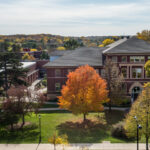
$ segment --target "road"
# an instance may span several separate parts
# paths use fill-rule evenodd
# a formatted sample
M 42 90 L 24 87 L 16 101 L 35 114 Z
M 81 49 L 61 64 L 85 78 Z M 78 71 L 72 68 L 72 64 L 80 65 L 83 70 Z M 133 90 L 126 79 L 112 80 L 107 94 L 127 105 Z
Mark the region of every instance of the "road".
M 130 143 L 132 144 L 128 144 L 114 143 L 112 144 L 108 142 L 104 143 L 106 142 L 99 144 L 73 144 L 66 146 L 58 145 L 56 148 L 56 150 L 136 150 L 136 146 L 135 142 L 134 144 Z M 54 148 L 52 144 L 38 144 L 40 145 L 36 144 L 0 144 L 0 150 L 53 150 Z M 139 146 L 139 150 L 145 150 L 145 144 L 140 144 Z

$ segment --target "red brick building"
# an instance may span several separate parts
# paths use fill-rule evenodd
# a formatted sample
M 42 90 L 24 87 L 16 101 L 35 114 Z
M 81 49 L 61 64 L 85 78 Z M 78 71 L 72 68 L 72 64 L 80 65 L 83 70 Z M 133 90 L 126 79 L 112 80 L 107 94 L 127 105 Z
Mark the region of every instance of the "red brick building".
M 22 62 L 23 66 L 21 67 L 29 69 L 28 70 L 26 77 L 26 79 L 24 79 L 28 82 L 27 83 L 31 84 L 36 80 L 39 78 L 39 69 L 37 67 L 37 63 L 35 62 Z
M 126 91 L 129 96 L 130 94 L 132 102 L 134 100 L 135 100 L 138 95 L 141 91 L 142 89 L 143 83 L 150 81 L 150 79 L 146 76 L 144 68 L 144 65 L 147 60 L 150 60 L 150 45 L 149 43 L 142 40 L 140 40 L 135 37 L 132 37 L 128 39 L 122 39 L 110 45 L 106 48 L 85 48 L 87 47 L 77 49 L 67 55 L 61 57 L 57 59 L 52 62 L 47 63 L 45 66 L 47 70 L 48 91 L 48 95 L 50 98 L 54 98 L 59 95 L 60 95 L 60 91 L 63 84 L 64 85 L 67 79 L 67 73 L 75 69 L 79 66 L 85 65 L 87 64 L 95 68 L 100 75 L 103 76 L 104 69 L 103 69 L 105 65 L 104 63 L 107 58 L 111 58 L 113 62 L 118 64 L 118 66 L 123 74 L 125 78 Z
M 49 60 L 38 60 L 34 62 L 22 62 L 23 66 L 21 67 L 29 69 L 28 70 L 26 77 L 26 79 L 24 79 L 28 82 L 27 83 L 31 84 L 36 80 L 39 78 L 44 77 L 44 74 L 46 74 L 46 71 L 44 67 L 43 67 L 47 62 L 48 64 Z

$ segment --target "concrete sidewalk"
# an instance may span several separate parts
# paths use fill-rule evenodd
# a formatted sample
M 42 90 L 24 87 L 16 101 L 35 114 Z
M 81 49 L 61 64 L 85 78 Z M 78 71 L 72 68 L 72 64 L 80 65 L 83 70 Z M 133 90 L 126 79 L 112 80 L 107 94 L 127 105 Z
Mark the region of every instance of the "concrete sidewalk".
M 64 110 L 66 109 L 56 108 L 39 108 L 39 111 L 49 111 L 60 110 Z M 129 108 L 125 108 L 121 107 L 123 108 L 117 107 L 112 107 L 112 110 L 125 111 L 129 110 Z M 108 107 L 104 107 L 105 111 L 106 110 L 110 109 Z M 48 104 L 48 103 L 44 103 L 47 104 Z M 49 103 L 49 104 L 50 104 L 51 103 Z M 53 102 L 53 104 L 54 104 L 54 103 Z
M 114 143 L 115 144 L 107 143 L 103 143 L 99 144 L 71 144 L 67 146 L 58 145 L 56 148 L 56 150 L 136 150 L 137 148 L 135 142 L 134 144 L 130 143 L 132 144 L 128 144 Z M 0 150 L 53 150 L 54 148 L 52 144 L 38 144 L 40 145 L 36 144 L 0 144 Z M 139 150 L 145 150 L 145 144 L 139 144 Z

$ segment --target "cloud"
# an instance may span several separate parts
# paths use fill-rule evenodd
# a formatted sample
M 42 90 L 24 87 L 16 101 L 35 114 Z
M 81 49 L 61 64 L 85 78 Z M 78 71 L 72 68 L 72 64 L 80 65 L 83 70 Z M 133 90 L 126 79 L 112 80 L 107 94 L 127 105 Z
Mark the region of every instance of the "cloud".
M 78 2 L 74 3 L 68 3 L 68 0 L 25 0 L 27 1 L 21 0 L 14 0 L 11 4 L 10 2 L 4 3 L 0 3 L 0 15 L 1 21 L 0 25 L 1 29 L 1 34 L 17 33 L 21 32 L 28 33 L 36 32 L 35 27 L 39 33 L 52 31 L 57 34 L 60 33 L 64 35 L 68 35 L 68 32 L 76 36 L 77 32 L 85 34 L 93 34 L 97 33 L 101 34 L 101 32 L 96 32 L 95 29 L 104 31 L 104 30 L 108 31 L 107 35 L 113 32 L 109 29 L 114 30 L 115 34 L 117 32 L 115 30 L 124 29 L 127 33 L 131 33 L 131 28 L 136 25 L 145 27 L 145 26 L 150 25 L 150 17 L 149 12 L 150 8 L 150 4 L 147 0 L 143 1 L 126 3 L 120 4 L 122 3 L 102 3 L 96 2 L 90 3 L 92 2 L 82 3 Z M 129 27 L 127 29 L 123 28 L 123 26 Z M 77 29 L 76 31 L 73 29 Z

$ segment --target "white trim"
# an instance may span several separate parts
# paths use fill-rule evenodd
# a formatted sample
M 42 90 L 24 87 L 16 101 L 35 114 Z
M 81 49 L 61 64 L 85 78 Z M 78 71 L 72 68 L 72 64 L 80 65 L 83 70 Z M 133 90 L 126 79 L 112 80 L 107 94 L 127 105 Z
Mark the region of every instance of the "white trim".
M 132 93 L 132 89 L 135 87 L 141 87 L 139 88 L 143 89 L 143 87 L 141 83 L 139 82 L 134 82 L 131 86 L 129 90 L 130 95 Z
M 125 39 L 121 39 L 109 45 L 109 48 L 103 51 L 103 54 L 107 52 L 113 48 L 114 48 L 119 45 L 125 42 L 126 40 L 127 42 L 127 38 L 123 38 Z

